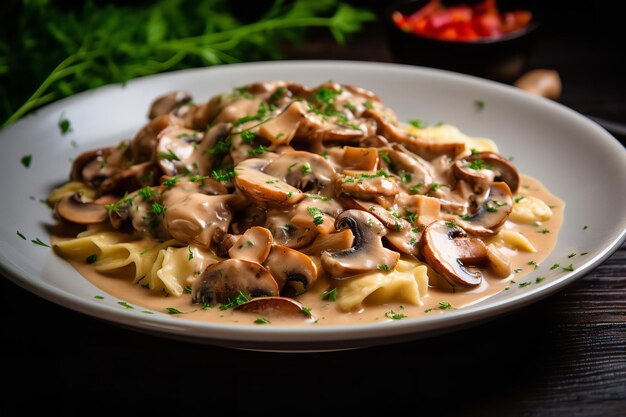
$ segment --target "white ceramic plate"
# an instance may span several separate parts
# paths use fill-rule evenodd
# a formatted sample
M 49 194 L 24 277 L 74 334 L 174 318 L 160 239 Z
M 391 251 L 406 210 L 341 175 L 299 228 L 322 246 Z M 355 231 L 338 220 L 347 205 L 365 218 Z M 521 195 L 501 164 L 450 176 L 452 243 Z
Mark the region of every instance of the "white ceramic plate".
M 28 290 L 53 302 L 81 312 L 141 331 L 199 342 L 242 348 L 277 350 L 307 350 L 352 348 L 419 338 L 455 329 L 504 314 L 555 292 L 592 270 L 618 248 L 626 233 L 626 152 L 623 146 L 599 126 L 579 114 L 556 103 L 529 95 L 512 87 L 449 72 L 402 65 L 328 61 L 284 61 L 233 65 L 171 73 L 138 79 L 123 86 L 108 86 L 60 101 L 43 109 L 0 132 L 0 178 L 2 222 L 0 226 L 0 268 L 7 277 Z M 589 255 L 573 258 L 574 272 L 547 275 L 542 285 L 511 289 L 476 305 L 439 315 L 352 326 L 317 326 L 288 327 L 207 323 L 187 320 L 165 314 L 146 315 L 134 310 L 127 310 L 112 300 L 93 299 L 100 291 L 47 248 L 31 244 L 31 238 L 50 242 L 47 227 L 53 223 L 50 209 L 40 202 L 55 185 L 67 180 L 72 157 L 87 149 L 114 144 L 123 138 L 131 137 L 145 123 L 148 107 L 156 96 L 177 89 L 190 91 L 198 102 L 252 81 L 286 79 L 314 86 L 328 80 L 360 86 L 373 91 L 404 120 L 414 118 L 451 123 L 470 135 L 495 139 L 503 155 L 513 155 L 519 171 L 537 178 L 566 203 L 564 223 L 557 246 L 543 264 L 563 263 L 567 253 L 587 251 Z M 62 136 L 57 126 L 62 115 L 71 121 L 72 132 Z M 27 169 L 19 162 L 22 157 L 31 154 L 32 165 Z M 486 107 L 478 111 L 475 100 L 483 100 Z M 18 229 L 28 240 L 23 240 L 17 234 Z

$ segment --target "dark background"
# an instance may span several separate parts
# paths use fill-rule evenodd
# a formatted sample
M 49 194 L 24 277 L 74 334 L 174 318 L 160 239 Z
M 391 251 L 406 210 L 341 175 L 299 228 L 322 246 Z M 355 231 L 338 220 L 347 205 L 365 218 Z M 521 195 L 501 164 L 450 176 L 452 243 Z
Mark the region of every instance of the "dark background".
M 76 414 L 104 413 L 127 414 L 154 412 L 160 415 L 209 415 L 276 411 L 295 415 L 370 414 L 493 416 L 626 416 L 626 249 L 625 245 L 598 268 L 563 291 L 533 305 L 487 323 L 447 335 L 412 342 L 348 351 L 302 354 L 253 352 L 205 346 L 165 339 L 128 330 L 80 314 L 38 298 L 5 279 L 0 280 L 3 311 L 0 320 L 0 338 L 3 353 L 1 415 L 22 415 L 34 409 Z M 544 19 L 529 67 L 557 69 L 564 83 L 561 103 L 582 113 L 626 124 L 626 69 L 620 56 L 624 53 L 623 23 L 612 2 L 557 2 L 544 3 Z M 287 49 L 288 58 L 342 59 L 393 62 L 381 24 L 373 23 L 344 46 L 338 48 L 326 34 L 319 34 L 301 49 Z M 382 12 L 382 2 L 354 2 Z

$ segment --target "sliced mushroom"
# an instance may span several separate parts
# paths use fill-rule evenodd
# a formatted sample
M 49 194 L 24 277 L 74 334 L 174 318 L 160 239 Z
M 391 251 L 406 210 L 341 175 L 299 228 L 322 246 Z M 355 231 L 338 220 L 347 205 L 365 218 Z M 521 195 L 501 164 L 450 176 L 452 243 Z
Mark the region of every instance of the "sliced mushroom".
M 469 233 L 480 236 L 490 236 L 495 234 L 508 218 L 513 206 L 513 199 L 512 194 L 507 184 L 503 182 L 494 182 L 489 189 L 489 193 L 476 213 L 468 217 L 456 218 L 455 221 Z
M 208 249 L 218 235 L 221 240 L 227 231 L 233 216 L 229 203 L 233 195 L 219 195 L 213 196 L 196 193 L 192 193 L 179 202 L 167 207 L 164 215 L 165 225 L 170 234 L 179 241 L 187 243 L 195 243 Z
M 135 163 L 150 161 L 154 160 L 157 141 L 158 136 L 160 132 L 169 126 L 179 124 L 181 124 L 181 121 L 175 117 L 170 115 L 162 115 L 153 119 L 142 128 L 134 137 L 130 144 L 132 159 Z
M 342 196 L 341 201 L 346 208 L 355 209 L 366 211 L 370 213 L 386 226 L 385 227 L 393 231 L 399 231 L 409 229 L 409 223 L 405 220 L 397 217 L 392 214 L 392 212 L 386 209 L 381 205 L 374 203 L 351 198 L 346 196 Z
M 350 249 L 322 252 L 321 261 L 323 269 L 329 276 L 339 279 L 346 278 L 363 272 L 380 269 L 385 270 L 393 269 L 398 262 L 399 254 L 384 247 L 380 238 L 386 235 L 387 230 L 381 222 L 370 213 L 360 210 L 346 210 L 337 217 L 335 224 L 335 228 L 340 231 L 349 228 L 354 236 L 354 244 Z
M 344 170 L 374 171 L 378 164 L 379 158 L 377 149 L 375 148 L 355 147 L 345 146 L 341 164 Z
M 436 272 L 445 279 L 454 287 L 474 287 L 480 285 L 482 278 L 482 272 L 469 270 L 468 267 L 474 266 L 484 263 L 488 258 L 487 248 L 479 238 L 469 238 L 464 230 L 452 223 L 440 220 L 430 224 L 424 231 L 420 243 L 420 250 L 425 262 Z
M 508 159 L 497 153 L 493 152 L 479 152 L 465 157 L 464 160 L 470 163 L 474 163 L 478 162 L 478 166 L 484 165 L 485 168 L 492 171 L 494 175 L 494 180 L 498 182 L 505 182 L 509 187 L 512 193 L 516 193 L 519 187 L 520 179 L 519 172 L 515 167 Z
M 192 286 L 192 302 L 201 304 L 226 303 L 237 298 L 240 293 L 249 298 L 272 296 L 279 296 L 278 286 L 269 271 L 258 263 L 235 259 L 228 259 L 211 265 L 195 280 Z
M 70 175 L 70 179 L 77 181 L 81 181 L 93 185 L 98 185 L 107 175 L 99 172 L 106 159 L 111 153 L 114 148 L 101 148 L 87 151 L 82 153 L 77 157 L 73 161 Z M 95 161 L 93 168 L 88 171 L 98 171 L 96 172 L 89 172 L 85 173 L 85 168 Z
M 146 186 L 154 184 L 158 174 L 158 169 L 153 162 L 147 162 L 133 165 L 126 169 L 117 171 L 107 178 L 101 183 L 99 188 L 102 193 L 112 193 L 125 190 L 134 190 Z
M 229 250 L 228 253 L 231 258 L 241 259 L 252 262 L 263 263 L 269 255 L 272 248 L 272 243 L 273 239 L 270 231 L 263 227 L 255 226 L 257 227 L 251 227 L 242 234 Z
M 336 175 L 333 167 L 326 159 L 314 153 L 303 151 L 289 151 L 282 154 L 273 160 L 265 167 L 264 172 L 273 177 L 277 178 L 302 191 L 316 192 L 335 180 Z
M 338 201 L 329 197 L 325 197 L 314 194 L 307 194 L 307 198 L 301 201 L 293 211 L 293 215 L 289 222 L 297 226 L 314 228 L 321 233 L 330 233 L 335 231 L 334 226 L 335 219 L 344 209 Z
M 218 257 L 225 258 L 229 256 L 229 251 L 237 241 L 240 236 L 227 233 L 217 244 L 216 247 L 215 252 Z M 216 241 L 215 237 L 213 240 Z
M 294 137 L 300 124 L 304 118 L 306 113 L 306 110 L 301 102 L 294 101 L 289 104 L 279 115 L 259 126 L 258 134 L 268 140 L 274 145 L 289 144 Z
M 84 201 L 82 193 L 77 192 L 67 196 L 58 201 L 55 207 L 56 214 L 63 219 L 73 223 L 85 225 L 101 223 L 108 218 L 108 213 L 103 204 L 100 204 L 93 202 Z
M 336 188 L 340 193 L 347 194 L 358 199 L 372 200 L 378 196 L 393 196 L 397 195 L 399 191 L 399 187 L 392 179 L 382 175 L 374 175 L 362 174 L 359 176 L 344 176 L 338 179 L 335 184 Z
M 339 232 L 326 234 L 319 234 L 311 244 L 298 250 L 307 255 L 318 256 L 325 250 L 341 250 L 350 248 L 353 246 L 354 236 L 350 229 L 346 229 Z
M 397 127 L 393 125 L 390 121 L 386 120 L 384 116 L 374 109 L 368 109 L 363 112 L 362 117 L 372 118 L 378 125 L 377 133 L 383 136 L 393 142 L 397 142 L 402 144 L 408 149 L 423 158 L 429 161 L 442 155 L 446 155 L 453 157 L 462 153 L 465 149 L 465 143 L 446 143 L 429 141 L 412 136 L 402 131 Z
M 314 264 L 308 256 L 298 251 L 285 246 L 277 245 L 273 246 L 269 255 L 262 265 L 271 273 L 279 287 L 281 295 L 293 297 L 307 290 L 317 280 L 317 270 Z
M 473 165 L 465 159 L 456 160 L 452 167 L 454 175 L 458 180 L 464 181 L 469 184 L 475 193 L 481 194 L 488 190 L 494 180 L 495 176 L 494 172 L 490 169 L 485 168 L 477 164 Z
M 425 192 L 430 188 L 434 181 L 435 174 L 432 165 L 408 150 L 402 145 L 394 143 L 393 147 L 381 149 L 379 152 L 385 152 L 390 162 L 387 165 L 390 171 L 396 174 L 400 177 L 402 187 L 411 194 L 421 193 Z
M 151 119 L 167 114 L 186 104 L 191 103 L 192 97 L 189 93 L 182 91 L 174 91 L 159 97 L 152 103 L 148 116 Z
M 302 304 L 295 300 L 285 297 L 260 297 L 251 300 L 243 304 L 236 307 L 235 310 L 247 313 L 252 313 L 266 317 L 287 318 L 311 318 L 311 313 L 306 310 Z
M 271 161 L 264 159 L 256 158 L 252 158 L 239 163 L 235 168 L 235 175 L 234 184 L 242 193 L 256 203 L 264 207 L 271 207 L 290 206 L 302 200 L 305 196 L 299 189 L 292 186 L 276 177 L 269 175 L 263 171 Z
M 267 215 L 265 223 L 265 227 L 270 230 L 274 238 L 275 243 L 281 245 L 296 249 L 306 246 L 314 240 L 318 234 L 316 228 L 312 227 L 303 227 L 290 223 L 291 219 L 291 213 L 273 209 L 267 210 Z
M 158 140 L 156 148 L 156 158 L 161 168 L 165 175 L 174 176 L 183 173 L 200 174 L 200 159 L 208 159 L 195 151 L 203 137 L 202 132 L 175 126 L 171 126 L 161 131 L 158 136 Z

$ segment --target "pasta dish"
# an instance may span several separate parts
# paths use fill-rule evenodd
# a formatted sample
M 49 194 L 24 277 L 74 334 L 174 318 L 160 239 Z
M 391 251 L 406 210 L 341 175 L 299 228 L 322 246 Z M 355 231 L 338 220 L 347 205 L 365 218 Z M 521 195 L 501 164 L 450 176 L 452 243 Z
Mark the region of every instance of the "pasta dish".
M 330 324 L 395 320 L 460 308 L 507 289 L 547 255 L 556 242 L 564 205 L 537 180 L 520 174 L 510 158 L 502 156 L 492 139 L 469 136 L 447 123 L 428 125 L 418 120 L 404 122 L 374 93 L 355 86 L 330 82 L 311 87 L 287 81 L 268 81 L 246 85 L 197 103 L 188 92 L 175 91 L 154 99 L 148 113 L 149 121 L 131 137 L 111 146 L 82 152 L 72 163 L 69 181 L 51 192 L 49 199 L 61 224 L 80 227 L 79 233 L 54 240 L 55 251 L 98 287 L 129 305 L 142 306 L 146 313 L 180 314 L 189 319 L 259 324 Z

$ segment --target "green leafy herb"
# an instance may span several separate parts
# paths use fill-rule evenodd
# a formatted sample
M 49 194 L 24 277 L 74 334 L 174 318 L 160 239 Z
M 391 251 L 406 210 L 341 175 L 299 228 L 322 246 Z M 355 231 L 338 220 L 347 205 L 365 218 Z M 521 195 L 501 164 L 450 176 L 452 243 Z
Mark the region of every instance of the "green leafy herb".
M 391 164 L 392 162 L 391 158 L 387 152 L 383 152 L 381 151 L 378 153 L 381 159 L 387 163 L 387 164 Z
M 179 182 L 179 178 L 177 177 L 173 177 L 163 182 L 162 185 L 168 188 L 168 189 L 173 187 Z
M 521 195 L 519 196 L 518 196 L 514 199 L 515 203 L 519 203 L 521 200 L 525 198 L 525 196 Z
M 248 150 L 248 155 L 255 156 L 260 155 L 266 152 L 267 150 L 266 146 L 260 145 L 258 147 Z
M 438 303 L 438 308 L 442 310 L 451 309 L 452 307 L 452 305 L 448 302 L 442 301 Z
M 582 229 L 583 230 L 587 230 L 588 229 L 588 225 L 584 225 Z
M 207 149 L 205 152 L 210 155 L 217 155 L 229 153 L 232 146 L 232 141 L 230 137 L 225 137 L 227 138 L 222 138 L 218 140 L 216 144 L 212 147 Z
M 482 159 L 477 159 L 473 161 L 466 167 L 468 167 L 473 170 L 478 170 L 487 169 L 487 165 L 485 163 Z
M 327 202 L 332 200 L 332 197 L 326 197 L 316 194 L 307 193 L 306 196 L 310 198 Z
M 522 288 L 526 287 L 532 284 L 530 283 L 532 282 L 522 282 L 517 285 L 521 288 Z
M 118 304 L 123 307 L 127 309 L 134 309 L 134 307 L 126 302 L 124 301 L 120 301 L 116 304 Z
M 414 127 L 420 129 L 424 128 L 428 125 L 422 120 L 418 119 L 411 119 L 413 120 L 409 120 L 409 124 L 410 124 Z
M 546 278 L 542 277 L 536 277 L 535 282 L 535 283 L 539 283 L 543 281 Z
M 170 151 L 171 152 L 166 153 L 162 152 L 159 153 L 158 156 L 160 159 L 165 159 L 171 161 L 180 161 L 180 159 L 175 153 Z
M 39 239 L 38 237 L 32 240 L 31 241 L 31 242 L 37 245 L 45 247 L 50 247 L 50 246 Z
M 569 253 L 567 257 L 569 258 L 573 258 L 572 257 L 576 256 L 576 253 L 571 253 L 570 254 Z
M 517 273 L 523 272 L 522 271 L 523 269 L 521 268 L 517 268 L 512 272 Z
M 302 307 L 301 310 L 306 317 L 311 317 L 311 311 L 312 309 L 308 307 Z
M 254 321 L 255 324 L 269 324 L 271 323 L 270 320 L 264 317 L 257 317 Z
M 155 190 L 148 186 L 146 186 L 137 191 L 138 194 L 142 197 L 142 201 L 147 202 L 145 201 L 151 200 L 156 192 Z
M 236 297 L 221 305 L 220 306 L 220 310 L 225 310 L 236 307 L 240 305 L 244 304 L 250 300 L 247 296 L 240 291 Z
M 420 191 L 423 186 L 423 184 L 421 183 L 419 183 L 415 185 L 410 187 L 409 190 L 410 193 L 412 194 L 416 194 L 420 193 Z
M 429 309 L 425 309 L 424 312 L 427 313 L 428 313 L 434 310 L 434 308 L 427 308 Z
M 287 88 L 280 86 L 282 87 L 279 87 L 274 91 L 270 97 L 271 102 L 272 101 L 276 101 L 280 99 L 285 96 L 288 92 Z
M 62 135 L 64 135 L 68 133 L 72 130 L 70 121 L 66 118 L 62 116 L 59 121 L 58 124 L 59 129 Z
M 187 294 L 191 294 L 192 292 L 192 286 L 190 285 L 188 285 L 183 288 L 183 292 Z
M 192 261 L 190 260 L 194 259 L 194 254 L 190 246 L 190 245 L 187 246 L 188 254 L 188 261 Z
M 128 197 L 128 193 L 126 191 L 124 195 L 120 200 L 112 204 L 108 204 L 104 205 L 104 208 L 109 212 L 119 213 L 121 206 L 125 204 L 129 204 L 133 201 L 133 197 Z
M 449 220 L 451 221 L 446 221 L 445 224 L 448 228 L 453 228 L 457 227 L 457 225 L 455 221 L 453 220 Z
M 484 100 L 475 100 L 475 106 L 480 110 L 481 110 L 485 107 L 485 103 Z
M 396 313 L 392 310 L 388 311 L 385 314 L 386 317 L 394 320 L 398 320 L 408 317 L 405 315 L 400 313 Z
M 550 268 L 550 270 L 553 270 L 558 268 L 561 266 L 557 263 L 555 264 L 553 264 Z
M 322 299 L 334 302 L 336 301 L 337 294 L 336 293 L 336 288 L 334 288 L 328 291 L 324 291 L 321 296 Z
M 184 313 L 177 309 L 172 307 L 168 307 L 164 309 L 168 312 L 168 314 L 174 315 L 179 314 L 184 314 Z
M 543 229 L 539 231 L 538 232 L 538 233 L 545 234 L 549 234 L 550 232 L 551 231 L 547 229 Z
M 32 160 L 32 155 L 29 154 L 22 157 L 20 161 L 25 168 L 29 168 L 31 164 Z
M 374 107 L 373 103 L 371 101 L 367 100 L 363 102 L 364 107 L 368 109 L 373 109 Z
M 539 268 L 539 264 L 535 261 L 528 261 L 528 265 L 534 266 L 534 269 L 538 269 Z
M 28 239 L 19 231 L 16 232 L 17 236 L 19 236 L 21 239 L 26 240 Z
M 240 135 L 244 143 L 251 144 L 255 141 L 256 137 L 256 135 L 249 130 L 245 130 L 241 132 Z
M 384 272 L 390 272 L 391 270 L 391 268 L 386 264 L 381 264 L 377 266 L 377 269 Z
M 309 163 L 303 163 L 301 167 L 302 173 L 307 174 L 307 173 L 311 173 L 311 167 Z
M 580 253 L 580 256 L 584 256 L 588 254 L 588 252 L 584 252 Z
M 97 260 L 97 255 L 95 254 L 91 254 L 93 255 L 89 255 L 86 259 L 86 263 L 88 264 L 92 264 L 96 262 Z
M 234 169 L 230 168 L 232 169 L 221 169 L 213 170 L 211 174 L 212 177 L 218 181 L 223 182 L 227 182 L 225 183 L 231 182 L 235 175 Z
M 565 271 L 570 271 L 568 272 L 574 271 L 573 263 L 572 265 L 571 263 L 566 267 L 562 267 L 562 270 Z
M 93 297 L 96 299 L 101 300 L 105 299 L 103 298 L 105 297 L 98 295 L 97 295 Z
M 315 207 L 307 207 L 307 210 L 312 217 L 313 215 L 313 222 L 315 225 L 319 225 L 323 223 L 324 219 L 323 218 L 323 213 L 319 208 Z
M 199 175 L 191 175 L 187 177 L 190 182 L 199 182 L 204 180 L 208 177 L 207 176 Z

